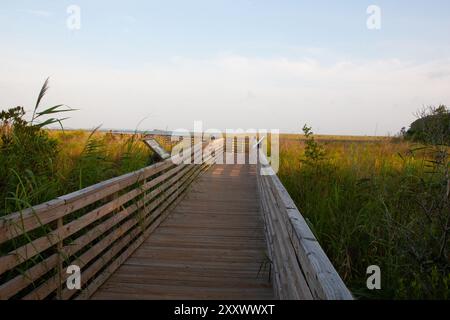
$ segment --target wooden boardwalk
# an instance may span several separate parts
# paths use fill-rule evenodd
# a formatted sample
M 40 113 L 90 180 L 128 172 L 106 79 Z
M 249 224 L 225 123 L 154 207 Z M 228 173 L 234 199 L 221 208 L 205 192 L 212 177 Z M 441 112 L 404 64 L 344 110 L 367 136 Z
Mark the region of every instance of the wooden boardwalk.
M 255 165 L 214 165 L 193 185 L 183 200 L 179 203 L 168 217 L 94 294 L 92 299 L 270 299 L 274 297 L 269 275 L 263 216 L 259 210 L 259 205 Z
M 182 152 L 181 163 L 170 158 L 141 169 L 94 185 L 3 217 L 0 221 L 0 299 L 56 299 L 60 300 L 79 299 L 275 299 L 354 299 L 328 258 L 269 162 L 263 148 L 259 148 L 257 165 L 216 164 L 224 155 L 223 139 L 217 139 L 207 144 L 204 155 L 193 152 Z M 69 272 L 69 267 L 77 267 L 80 290 L 68 285 L 73 270 Z M 249 154 L 237 141 L 226 155 Z

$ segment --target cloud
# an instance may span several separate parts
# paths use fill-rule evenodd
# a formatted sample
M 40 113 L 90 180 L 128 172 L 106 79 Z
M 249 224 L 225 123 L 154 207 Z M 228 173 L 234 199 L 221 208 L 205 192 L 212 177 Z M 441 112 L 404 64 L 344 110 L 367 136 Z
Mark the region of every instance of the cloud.
M 394 133 L 414 119 L 413 113 L 423 105 L 444 103 L 450 105 L 450 77 L 429 77 L 444 70 L 450 70 L 450 59 L 423 63 L 393 59 L 357 61 L 342 60 L 330 65 L 314 59 L 260 58 L 229 54 L 223 54 L 206 59 L 195 59 L 184 57 L 175 57 L 163 63 L 139 64 L 139 68 L 118 69 L 103 67 L 96 62 L 75 63 L 71 60 L 45 59 L 38 65 L 16 56 L 0 58 L 0 72 L 3 76 L 0 85 L 3 93 L 0 99 L 0 105 L 32 104 L 44 78 L 50 74 L 52 88 L 47 98 L 52 103 L 64 103 L 81 110 L 73 114 L 67 125 L 74 127 L 90 128 L 102 123 L 107 127 L 132 128 L 149 113 L 153 115 L 141 125 L 151 128 L 191 128 L 194 120 L 203 120 L 207 128 L 277 128 L 283 131 L 299 131 L 304 122 L 312 125 L 318 133 L 343 134 L 374 134 L 375 130 L 380 134 Z

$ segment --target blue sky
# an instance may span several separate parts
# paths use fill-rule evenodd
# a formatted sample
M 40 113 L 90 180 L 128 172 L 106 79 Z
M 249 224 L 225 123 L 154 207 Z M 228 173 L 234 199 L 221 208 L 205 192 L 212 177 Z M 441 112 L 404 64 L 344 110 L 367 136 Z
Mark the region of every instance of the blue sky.
M 450 103 L 450 1 L 233 1 L 229 0 L 191 1 L 3 1 L 0 10 L 0 35 L 2 46 L 0 53 L 0 108 L 19 104 L 31 106 L 44 79 L 51 75 L 52 88 L 47 98 L 48 103 L 64 103 L 79 109 L 65 125 L 72 127 L 90 128 L 100 124 L 109 128 L 134 128 L 143 117 L 142 129 L 192 127 L 194 120 L 203 120 L 207 128 L 275 128 L 290 132 L 298 131 L 305 121 L 322 133 L 341 134 L 381 134 L 394 133 L 414 119 L 413 113 L 424 104 Z M 75 4 L 81 8 L 81 29 L 74 31 L 66 28 L 67 6 Z M 382 30 L 369 30 L 366 26 L 368 5 L 378 5 L 381 9 Z

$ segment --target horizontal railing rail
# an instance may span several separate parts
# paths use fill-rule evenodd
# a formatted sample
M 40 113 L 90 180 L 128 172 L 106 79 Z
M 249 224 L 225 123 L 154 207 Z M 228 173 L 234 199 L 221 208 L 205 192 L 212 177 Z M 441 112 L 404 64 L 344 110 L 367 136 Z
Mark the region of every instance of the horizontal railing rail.
M 264 216 L 267 242 L 270 260 L 272 265 L 271 274 L 275 295 L 280 299 L 314 299 L 327 300 L 354 299 L 323 250 L 285 188 L 275 173 L 271 168 L 264 154 L 260 153 L 257 169 L 258 190 L 260 195 L 260 206 Z M 265 175 L 261 175 L 261 170 L 265 171 Z
M 214 162 L 218 152 L 205 155 L 202 162 L 195 161 L 204 155 L 194 153 L 193 148 L 182 159 L 192 158 L 191 164 L 175 164 L 169 159 L 134 172 L 108 180 L 42 204 L 0 218 L 0 299 L 85 299 L 90 297 L 106 280 L 160 224 L 167 216 L 170 211 L 182 198 L 192 181 L 204 170 Z M 82 290 L 71 290 L 65 285 L 68 278 L 67 267 L 76 264 L 81 270 L 81 280 Z

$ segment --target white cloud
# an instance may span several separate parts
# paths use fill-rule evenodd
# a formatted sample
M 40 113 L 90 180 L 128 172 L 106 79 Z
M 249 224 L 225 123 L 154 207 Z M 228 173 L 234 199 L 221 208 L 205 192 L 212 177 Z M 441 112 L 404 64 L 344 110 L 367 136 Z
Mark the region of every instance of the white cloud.
M 134 69 L 115 69 L 86 64 L 80 65 L 67 61 L 47 60 L 37 64 L 28 60 L 12 57 L 0 59 L 0 90 L 4 93 L 0 97 L 0 106 L 22 104 L 31 105 L 45 77 L 50 74 L 52 88 L 46 100 L 52 103 L 65 103 L 79 109 L 68 122 L 67 126 L 88 128 L 103 123 L 105 127 L 132 128 L 143 118 L 150 115 L 141 127 L 149 128 L 191 128 L 194 120 L 203 120 L 207 128 L 278 128 L 284 131 L 299 131 L 303 123 L 311 124 L 317 132 L 336 134 L 374 134 L 376 129 L 378 134 L 394 133 L 414 119 L 413 113 L 424 104 L 450 104 L 450 77 L 444 75 L 450 70 L 450 59 L 421 64 L 396 60 L 362 61 L 358 62 L 341 61 L 329 66 L 312 59 L 267 59 L 228 54 L 202 60 L 176 57 L 163 64 L 150 64 Z

